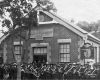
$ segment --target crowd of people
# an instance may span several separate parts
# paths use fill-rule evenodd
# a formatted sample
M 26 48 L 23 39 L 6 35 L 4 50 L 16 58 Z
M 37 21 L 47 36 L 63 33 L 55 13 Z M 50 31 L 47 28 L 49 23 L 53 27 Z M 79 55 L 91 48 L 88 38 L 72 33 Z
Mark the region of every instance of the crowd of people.
M 27 79 L 32 80 L 37 80 L 35 79 L 42 80 L 54 79 L 59 80 L 78 79 L 100 79 L 100 70 L 98 67 L 98 70 L 95 66 L 92 70 L 91 67 L 91 66 L 87 64 L 86 65 L 82 65 L 73 63 L 61 64 L 41 64 L 41 66 L 37 66 L 36 64 L 32 63 L 30 64 L 22 64 L 21 67 L 21 79 L 23 80 Z M 7 65 L 9 64 L 5 65 L 4 64 L 0 66 L 0 80 L 6 79 L 7 80 L 16 80 L 17 78 L 17 64 L 11 64 Z
M 1 64 L 0 67 L 0 80 L 12 80 L 10 79 L 14 80 L 17 79 L 17 65 L 13 64 Z

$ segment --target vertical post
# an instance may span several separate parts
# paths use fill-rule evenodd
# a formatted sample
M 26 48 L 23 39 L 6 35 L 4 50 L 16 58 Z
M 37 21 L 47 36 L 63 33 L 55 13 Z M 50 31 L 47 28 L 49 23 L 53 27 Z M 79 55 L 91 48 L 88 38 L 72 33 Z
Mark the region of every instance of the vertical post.
M 19 65 L 21 65 L 18 61 L 17 66 L 17 80 L 21 80 L 21 66 Z
M 20 59 L 20 62 L 17 62 L 17 80 L 21 80 L 21 61 Z M 21 37 L 20 38 L 20 55 L 19 55 L 21 59 L 21 38 Z M 20 35 L 21 35 L 21 26 L 20 28 Z
M 85 65 L 85 53 L 84 55 L 84 67 Z M 84 41 L 84 46 L 85 44 L 85 39 Z M 84 50 L 85 50 L 85 49 L 84 48 Z
M 98 62 L 97 61 L 98 58 L 96 57 L 98 56 L 97 53 L 97 48 L 95 47 L 93 47 L 94 51 L 93 49 L 94 53 L 94 58 L 96 61 L 96 70 L 98 68 L 97 65 Z
M 84 56 L 84 67 L 85 65 L 85 54 Z

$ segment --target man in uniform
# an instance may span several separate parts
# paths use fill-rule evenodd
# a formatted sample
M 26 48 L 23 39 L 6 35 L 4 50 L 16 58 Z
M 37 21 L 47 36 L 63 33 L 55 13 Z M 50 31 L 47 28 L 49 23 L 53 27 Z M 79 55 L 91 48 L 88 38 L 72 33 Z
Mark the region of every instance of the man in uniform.
M 4 71 L 3 64 L 0 64 L 0 80 L 3 80 Z

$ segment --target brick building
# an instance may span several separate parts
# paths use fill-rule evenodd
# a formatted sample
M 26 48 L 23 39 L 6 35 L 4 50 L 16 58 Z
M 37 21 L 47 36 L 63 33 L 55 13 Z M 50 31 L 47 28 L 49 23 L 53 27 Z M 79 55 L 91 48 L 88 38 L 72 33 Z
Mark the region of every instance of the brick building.
M 0 43 L 2 47 L 1 51 L 1 55 L 3 58 L 3 62 L 6 63 L 12 63 L 17 61 L 15 60 L 19 61 L 21 60 L 21 62 L 30 63 L 34 61 L 37 62 L 43 62 L 54 63 L 73 62 L 77 62 L 84 61 L 80 59 L 81 52 L 80 54 L 80 49 L 84 44 L 85 43 L 89 43 L 95 48 L 94 53 L 94 57 L 92 60 L 96 61 L 94 62 L 99 62 L 100 60 L 100 40 L 82 29 L 74 24 L 67 21 L 53 13 L 46 11 L 41 10 L 43 9 L 36 9 L 38 14 L 38 26 L 32 26 L 30 30 L 26 29 L 22 29 L 21 32 L 21 36 L 20 33 L 20 28 L 17 28 L 14 33 L 15 34 L 7 34 L 2 36 L 0 40 Z M 90 58 L 86 58 L 86 60 L 92 59 Z M 20 57 L 21 54 L 21 58 Z

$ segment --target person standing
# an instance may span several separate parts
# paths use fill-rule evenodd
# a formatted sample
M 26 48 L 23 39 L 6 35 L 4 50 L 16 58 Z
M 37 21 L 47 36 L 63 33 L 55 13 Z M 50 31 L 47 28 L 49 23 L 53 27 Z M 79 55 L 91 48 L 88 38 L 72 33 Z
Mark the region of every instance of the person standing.
M 3 64 L 0 64 L 0 80 L 3 80 L 4 72 Z

